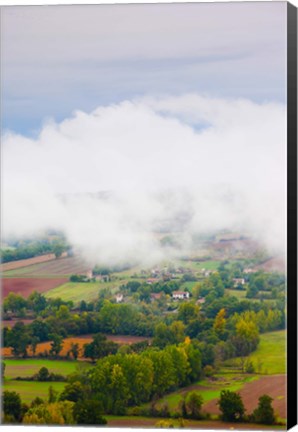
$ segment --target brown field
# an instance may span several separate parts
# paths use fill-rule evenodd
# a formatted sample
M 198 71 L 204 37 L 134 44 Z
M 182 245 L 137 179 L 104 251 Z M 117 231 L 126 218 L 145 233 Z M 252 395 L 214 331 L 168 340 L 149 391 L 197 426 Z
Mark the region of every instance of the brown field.
M 92 335 L 84 335 L 84 336 L 64 338 L 63 343 L 63 347 L 60 353 L 60 356 L 66 356 L 71 347 L 71 344 L 78 343 L 79 347 L 79 358 L 83 360 L 83 348 L 85 344 L 89 343 L 93 341 Z M 150 340 L 150 338 L 135 336 L 124 336 L 110 335 L 106 335 L 107 339 L 119 344 L 130 344 L 146 340 Z M 47 342 L 39 343 L 36 348 L 35 356 L 42 353 L 49 352 L 51 348 L 51 342 L 49 341 Z M 12 348 L 1 348 L 1 355 L 4 357 L 12 357 Z M 31 356 L 33 354 L 30 348 L 28 350 L 28 355 Z
M 261 264 L 255 267 L 257 269 L 263 270 L 266 272 L 271 272 L 275 271 L 283 273 L 285 273 L 286 269 L 286 265 L 284 257 L 274 257 L 276 258 L 272 258 Z
M 34 291 L 41 293 L 48 291 L 65 283 L 69 280 L 65 278 L 50 279 L 42 278 L 3 278 L 2 281 L 2 297 L 4 298 L 11 292 L 15 292 L 13 293 L 19 294 L 26 298 Z
M 0 266 L 1 271 L 5 271 L 12 270 L 36 264 L 56 259 L 54 254 L 46 254 L 48 255 L 43 255 L 27 259 L 21 260 L 5 263 Z
M 265 394 L 271 396 L 274 400 L 272 404 L 273 408 L 280 418 L 286 418 L 286 401 L 285 397 L 286 393 L 286 375 L 272 375 L 270 376 L 265 376 L 261 377 L 257 380 L 247 383 L 239 392 L 243 400 L 244 405 L 247 409 L 247 413 L 251 413 L 257 406 L 259 397 Z M 217 400 L 212 400 L 204 405 L 205 410 L 213 414 L 219 414 L 220 412 L 217 405 Z
M 273 430 L 272 426 L 242 423 L 231 423 L 219 421 L 210 420 L 206 421 L 187 420 L 185 426 L 188 429 L 200 429 L 204 430 L 206 429 L 237 430 Z M 124 418 L 119 417 L 117 418 L 107 418 L 108 422 L 107 426 L 116 428 L 120 427 L 133 428 L 154 428 L 155 424 L 162 420 L 161 418 L 154 418 L 122 417 Z M 274 429 L 285 430 L 285 425 L 280 427 L 274 427 Z
M 2 328 L 6 327 L 10 328 L 14 327 L 17 322 L 21 321 L 26 325 L 27 325 L 33 322 L 35 320 L 31 319 L 14 319 L 10 320 L 2 320 L 1 323 Z
M 144 341 L 146 340 L 151 341 L 152 338 L 148 337 L 137 336 L 123 335 L 106 335 L 107 337 L 107 339 L 119 344 L 128 344 L 128 345 Z

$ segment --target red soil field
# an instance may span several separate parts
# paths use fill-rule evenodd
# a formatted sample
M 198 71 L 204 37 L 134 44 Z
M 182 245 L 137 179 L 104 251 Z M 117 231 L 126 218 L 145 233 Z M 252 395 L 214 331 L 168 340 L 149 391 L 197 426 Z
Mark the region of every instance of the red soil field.
M 69 280 L 66 278 L 49 279 L 37 278 L 3 278 L 2 281 L 2 298 L 4 298 L 11 292 L 15 292 L 13 293 L 19 294 L 26 298 L 34 291 L 42 293 L 61 285 L 67 282 Z
M 276 413 L 282 418 L 286 418 L 286 401 L 285 397 L 286 393 L 286 375 L 273 375 L 269 376 L 264 376 L 255 381 L 245 384 L 243 388 L 239 392 L 243 400 L 244 405 L 247 411 L 246 413 L 251 413 L 257 406 L 259 397 L 265 394 L 271 396 L 274 400 L 272 405 Z M 218 400 L 213 400 L 204 405 L 204 410 L 213 414 L 219 414 L 220 412 L 216 404 Z

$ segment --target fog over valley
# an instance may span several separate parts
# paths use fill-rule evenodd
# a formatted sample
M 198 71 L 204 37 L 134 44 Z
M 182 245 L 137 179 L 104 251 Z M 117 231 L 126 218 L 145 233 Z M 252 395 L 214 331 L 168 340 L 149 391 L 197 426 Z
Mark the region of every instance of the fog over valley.
M 286 114 L 285 105 L 278 103 L 266 103 L 258 104 L 246 99 L 219 99 L 193 93 L 180 96 L 141 97 L 106 106 L 101 106 L 89 113 L 78 111 L 60 123 L 48 120 L 43 124 L 36 140 L 11 132 L 4 133 L 2 149 L 2 173 L 3 183 L 2 234 L 4 238 L 29 236 L 50 228 L 63 231 L 70 243 L 90 261 L 114 264 L 128 260 L 149 263 L 177 254 L 187 254 L 193 246 L 193 239 L 201 235 L 225 229 L 244 233 L 255 239 L 272 253 L 284 253 L 285 247 L 286 169 L 286 153 L 285 146 Z M 159 233 L 175 233 L 178 244 L 173 247 L 161 247 Z

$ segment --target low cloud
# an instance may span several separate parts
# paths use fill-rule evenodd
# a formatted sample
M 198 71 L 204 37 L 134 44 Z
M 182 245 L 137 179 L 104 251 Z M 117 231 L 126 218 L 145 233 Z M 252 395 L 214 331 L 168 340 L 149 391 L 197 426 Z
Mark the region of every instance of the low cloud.
M 91 261 L 117 264 L 126 260 L 148 262 L 163 258 L 170 250 L 161 247 L 157 233 L 169 231 L 179 233 L 182 249 L 186 253 L 194 235 L 221 229 L 241 230 L 255 237 L 273 252 L 284 252 L 285 243 L 286 173 L 286 113 L 284 105 L 271 103 L 256 104 L 248 100 L 217 99 L 195 94 L 189 94 L 178 97 L 141 98 L 98 109 L 90 113 L 76 111 L 72 117 L 58 124 L 53 121 L 46 121 L 37 140 L 31 139 L 9 132 L 3 137 L 2 202 L 2 233 L 4 237 L 31 235 L 47 228 L 62 229 L 71 243 Z

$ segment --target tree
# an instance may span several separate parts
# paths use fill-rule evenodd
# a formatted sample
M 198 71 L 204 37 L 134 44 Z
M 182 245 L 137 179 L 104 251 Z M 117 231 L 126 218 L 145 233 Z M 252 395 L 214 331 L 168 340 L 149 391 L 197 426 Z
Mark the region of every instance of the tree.
M 14 421 L 18 422 L 21 421 L 21 399 L 19 394 L 13 391 L 13 392 L 8 391 L 4 391 L 3 396 L 3 411 L 5 415 L 10 416 L 12 417 Z
M 33 356 L 35 355 L 37 346 L 40 341 L 38 337 L 34 336 L 31 339 L 31 349 Z
M 85 389 L 83 385 L 78 381 L 75 382 L 66 385 L 63 391 L 60 396 L 60 401 L 69 400 L 67 401 L 77 402 L 85 397 Z
M 187 400 L 186 401 L 186 409 L 187 407 L 189 417 L 193 419 L 200 419 L 201 417 L 201 410 L 203 403 L 203 397 L 195 392 L 191 392 L 188 396 Z
M 51 385 L 48 390 L 48 403 L 53 403 L 57 401 L 58 393 L 58 391 L 54 389 L 52 385 Z
M 50 336 L 52 340 L 50 352 L 51 355 L 58 356 L 58 355 L 62 349 L 63 345 L 63 337 L 57 334 L 52 334 Z
M 179 403 L 179 407 L 181 411 L 181 414 L 182 418 L 187 418 L 188 414 L 187 413 L 186 398 L 185 394 L 182 399 L 181 399 Z
M 97 359 L 101 358 L 110 354 L 114 354 L 116 353 L 118 348 L 118 344 L 117 344 L 112 341 L 108 341 L 106 337 L 106 336 L 103 335 L 99 333 L 93 337 L 93 341 L 91 343 L 87 344 L 84 345 L 84 356 L 91 359 L 93 362 L 96 358 Z
M 71 354 L 76 361 L 79 355 L 80 350 L 79 348 L 79 344 L 77 343 L 71 343 L 71 347 L 68 352 L 68 354 Z
M 3 308 L 4 312 L 10 311 L 14 313 L 18 313 L 23 309 L 27 307 L 27 301 L 20 295 L 13 292 L 10 292 L 4 300 L 3 303 Z
M 259 333 L 258 328 L 255 322 L 250 319 L 246 320 L 243 316 L 236 322 L 236 335 L 232 339 L 232 343 L 236 349 L 236 354 L 239 356 L 246 356 L 256 349 L 259 342 Z
M 36 424 L 59 425 L 69 425 L 74 424 L 73 411 L 73 402 L 65 401 L 59 402 L 45 404 L 40 404 L 29 409 L 24 417 L 23 422 L 25 424 Z
M 267 424 L 269 425 L 274 424 L 275 420 L 275 416 L 273 406 L 272 408 L 272 403 L 273 399 L 268 395 L 264 394 L 259 399 L 258 407 L 255 409 L 252 416 L 254 421 L 257 423 L 263 424 Z
M 32 309 L 34 312 L 38 313 L 45 309 L 47 305 L 47 301 L 45 297 L 41 294 L 35 291 L 33 292 L 32 292 L 28 298 L 28 308 Z
M 227 390 L 223 390 L 220 394 L 220 398 L 218 402 L 219 408 L 222 413 L 222 417 L 223 421 L 232 422 L 237 422 L 242 420 L 244 415 L 245 410 L 241 396 L 238 393 Z
M 6 365 L 4 361 L 2 359 L 0 364 L 1 366 L 1 374 L 2 380 L 4 379 L 5 375 L 5 371 Z
M 182 321 L 183 321 L 183 323 L 187 325 L 190 321 L 195 319 L 198 317 L 199 311 L 199 306 L 194 304 L 195 303 L 182 303 L 179 305 L 178 312 L 178 319 Z
M 220 335 L 225 331 L 226 323 L 226 317 L 225 319 L 226 312 L 224 308 L 222 308 L 218 313 L 216 316 L 213 327 L 216 332 Z
M 40 342 L 48 341 L 49 339 L 49 333 L 50 331 L 49 324 L 45 322 L 40 319 L 36 319 L 28 326 L 32 335 L 32 339 L 34 337 L 38 338 Z
M 30 342 L 30 339 L 28 331 L 26 327 L 23 322 L 17 322 L 13 328 L 11 330 L 9 334 L 9 344 L 12 348 L 12 351 L 15 356 L 19 356 L 21 355 L 24 357 L 28 356 L 27 355 L 27 348 Z
M 46 367 L 42 367 L 38 372 L 36 377 L 37 379 L 37 381 L 43 381 L 41 382 L 49 381 L 49 377 L 50 377 L 49 371 Z
M 54 253 L 56 258 L 59 258 L 65 250 L 65 246 L 62 244 L 57 242 L 54 246 L 53 244 L 53 253 Z
M 173 362 L 171 356 L 168 352 L 164 351 L 154 351 L 148 350 L 143 353 L 152 361 L 154 373 L 154 377 L 152 387 L 152 392 L 154 395 L 161 396 L 168 390 L 175 385 L 176 379 L 175 374 L 175 370 L 173 366 Z
M 127 403 L 129 398 L 129 390 L 125 376 L 123 372 L 122 367 L 117 364 L 115 364 L 112 369 L 111 374 L 111 382 L 109 386 L 110 393 L 113 401 L 113 413 L 117 415 L 121 415 L 125 414 L 126 410 Z
M 75 404 L 73 410 L 74 419 L 78 425 L 82 424 L 82 425 L 86 424 L 93 425 L 103 425 L 107 423 L 106 419 L 102 417 L 103 409 L 102 402 L 95 400 L 81 400 Z

